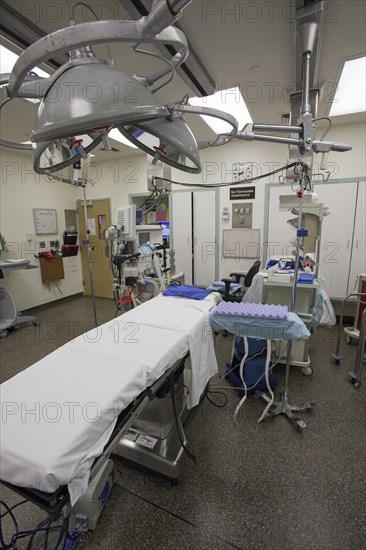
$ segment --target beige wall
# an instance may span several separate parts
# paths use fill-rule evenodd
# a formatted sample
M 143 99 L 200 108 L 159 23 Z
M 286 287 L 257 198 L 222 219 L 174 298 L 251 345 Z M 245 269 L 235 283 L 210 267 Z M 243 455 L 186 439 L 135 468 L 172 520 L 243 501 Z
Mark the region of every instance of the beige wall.
M 33 256 L 38 250 L 37 243 L 41 240 L 48 241 L 57 237 L 61 241 L 64 228 L 64 209 L 74 209 L 76 200 L 81 197 L 81 190 L 56 182 L 49 182 L 45 177 L 36 175 L 31 168 L 30 157 L 16 153 L 9 149 L 1 149 L 1 211 L 0 230 L 8 242 L 12 257 L 23 257 L 35 261 Z M 286 163 L 288 150 L 285 146 L 260 143 L 235 141 L 223 147 L 201 151 L 202 174 L 194 176 L 173 169 L 172 178 L 177 181 L 197 183 L 213 183 L 232 180 L 232 165 L 237 162 L 254 162 L 254 173 L 264 174 Z M 91 174 L 96 180 L 95 186 L 87 185 L 87 198 L 111 198 L 111 220 L 115 220 L 116 207 L 128 203 L 130 194 L 147 192 L 146 171 L 146 158 L 145 154 L 117 160 L 111 152 L 106 162 L 92 165 Z M 349 143 L 354 149 L 346 153 L 330 153 L 327 164 L 332 179 L 365 176 L 365 125 L 358 124 L 334 126 L 326 138 L 331 140 Z M 57 299 L 61 297 L 57 289 L 42 285 L 39 270 L 8 273 L 2 283 L 12 294 L 19 309 L 24 309 Z M 42 237 L 35 236 L 32 208 L 57 208 L 59 235 Z M 82 276 L 79 258 L 73 259 L 64 258 L 65 279 L 60 286 L 64 297 L 82 291 Z M 263 231 L 264 223 L 265 183 L 277 181 L 272 177 L 255 183 L 256 195 L 253 207 L 253 226 Z M 233 269 L 245 269 L 248 264 L 224 261 L 220 258 L 220 278 L 225 276 Z M 231 209 L 232 202 L 229 198 L 229 187 L 222 187 L 220 191 L 220 218 L 223 207 L 227 206 Z M 230 227 L 231 222 L 224 222 L 220 219 L 219 236 L 224 228 Z M 31 242 L 26 239 L 26 233 L 34 234 Z M 315 158 L 315 172 L 321 159 Z

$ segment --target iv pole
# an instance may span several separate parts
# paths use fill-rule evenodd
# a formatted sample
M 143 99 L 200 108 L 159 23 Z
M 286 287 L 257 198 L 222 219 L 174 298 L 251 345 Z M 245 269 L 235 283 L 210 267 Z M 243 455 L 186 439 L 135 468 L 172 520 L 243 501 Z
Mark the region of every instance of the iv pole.
M 97 319 L 95 297 L 94 282 L 92 264 L 92 259 L 91 254 L 93 249 L 90 243 L 89 235 L 90 231 L 88 228 L 87 203 L 86 194 L 86 184 L 88 183 L 87 172 L 90 165 L 90 155 L 87 155 L 86 159 L 82 158 L 78 163 L 74 164 L 74 171 L 81 169 L 81 178 L 75 178 L 73 181 L 73 185 L 77 186 L 81 186 L 83 190 L 83 204 L 85 224 L 86 238 L 81 242 L 87 246 L 87 254 L 89 270 L 90 285 L 92 302 L 93 314 L 95 327 L 98 327 Z
M 300 121 L 303 125 L 304 129 L 304 134 L 303 147 L 300 153 L 311 160 L 312 155 L 311 151 L 315 133 L 312 116 L 309 96 L 310 64 L 311 53 L 313 49 L 315 41 L 317 29 L 316 23 L 308 23 L 302 26 L 299 31 L 302 48 L 302 95 L 300 113 Z M 285 378 L 281 401 L 273 401 L 265 394 L 261 392 L 256 392 L 267 401 L 268 405 L 264 412 L 260 418 L 261 421 L 268 416 L 276 416 L 280 414 L 285 414 L 289 420 L 293 423 L 300 433 L 306 426 L 305 422 L 301 419 L 296 417 L 294 413 L 302 411 L 309 412 L 315 407 L 315 404 L 310 402 L 300 405 L 290 405 L 288 399 L 288 391 L 292 345 L 292 341 L 289 339 L 287 349 Z M 300 239 L 306 236 L 306 232 L 302 225 L 303 196 L 305 190 L 305 186 L 311 167 L 306 163 L 301 163 L 300 168 L 302 173 L 298 176 L 300 187 L 297 193 L 299 200 L 299 226 L 297 232 L 294 277 L 291 299 L 291 312 L 296 313 L 296 298 L 300 251 Z
M 89 231 L 87 225 L 87 203 L 85 187 L 87 183 L 93 181 L 88 179 L 88 169 L 90 165 L 90 153 L 73 164 L 74 173 L 73 178 L 63 176 L 56 174 L 47 175 L 51 182 L 53 179 L 60 182 L 70 184 L 75 187 L 83 187 L 83 203 L 85 224 L 86 236 L 87 238 L 81 242 L 87 246 L 87 252 L 89 271 L 93 314 L 95 327 L 98 327 L 97 319 L 95 297 L 94 284 L 91 253 L 93 249 L 90 244 L 89 235 Z

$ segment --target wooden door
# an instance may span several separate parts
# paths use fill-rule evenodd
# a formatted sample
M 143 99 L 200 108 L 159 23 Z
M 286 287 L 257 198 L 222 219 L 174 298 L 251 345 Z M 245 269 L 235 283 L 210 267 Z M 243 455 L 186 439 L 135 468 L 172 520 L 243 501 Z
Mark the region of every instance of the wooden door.
M 112 275 L 110 261 L 110 257 L 106 255 L 106 249 L 104 235 L 106 230 L 111 226 L 110 203 L 109 199 L 88 200 L 87 212 L 88 226 L 90 232 L 89 238 L 92 249 L 92 266 L 95 297 L 113 298 Z M 84 291 L 85 295 L 91 295 L 91 291 L 88 258 L 87 245 L 82 242 L 87 239 L 86 233 L 83 201 L 78 201 L 77 206 L 79 233 L 83 278 Z

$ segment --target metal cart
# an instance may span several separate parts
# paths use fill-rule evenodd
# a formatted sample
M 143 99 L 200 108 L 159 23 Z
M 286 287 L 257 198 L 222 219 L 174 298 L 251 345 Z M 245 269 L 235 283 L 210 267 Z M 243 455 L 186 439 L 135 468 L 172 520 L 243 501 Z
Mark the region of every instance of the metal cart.
M 362 365 L 364 361 L 364 351 L 366 331 L 366 309 L 362 310 L 360 329 L 351 329 L 345 328 L 344 331 L 348 335 L 347 340 L 349 344 L 350 342 L 348 339 L 351 332 L 353 338 L 358 338 L 358 345 L 355 363 L 355 367 L 353 371 L 349 371 L 348 375 L 350 382 L 354 384 L 355 388 L 359 387 L 361 383 L 361 379 Z M 352 297 L 357 297 L 360 305 L 366 303 L 366 293 L 362 292 L 363 293 L 353 293 L 348 295 L 344 300 L 342 304 L 342 309 L 338 327 L 338 333 L 335 353 L 330 356 L 333 358 L 338 366 L 343 357 L 340 353 L 341 332 L 343 321 L 345 303 Z M 355 318 L 355 324 L 357 321 L 357 315 Z
M 4 288 L 0 286 L 0 339 L 8 336 L 10 328 L 16 328 L 21 324 L 28 322 L 32 322 L 35 326 L 40 324 L 40 320 L 33 316 L 23 316 L 22 313 L 17 311 L 15 304 L 9 292 Z M 29 266 L 30 262 L 27 260 L 18 260 L 14 261 L 0 261 L 0 269 L 3 271 L 13 271 L 23 269 L 30 269 L 37 266 Z

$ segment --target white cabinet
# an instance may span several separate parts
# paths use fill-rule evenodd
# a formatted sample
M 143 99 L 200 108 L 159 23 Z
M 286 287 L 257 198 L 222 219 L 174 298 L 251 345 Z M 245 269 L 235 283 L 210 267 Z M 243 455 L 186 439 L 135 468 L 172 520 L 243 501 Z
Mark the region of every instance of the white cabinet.
M 192 193 L 175 193 L 172 198 L 172 212 L 170 228 L 171 228 L 171 245 L 175 253 L 175 264 L 176 272 L 185 272 L 185 284 L 192 284 L 193 253 L 192 248 Z
M 194 192 L 177 192 L 172 194 L 172 241 L 175 254 L 175 264 L 177 272 L 184 271 L 186 284 L 206 286 L 216 279 L 216 260 L 219 248 L 216 242 L 216 191 L 196 191 Z
M 315 191 L 319 196 L 319 201 L 329 208 L 329 215 L 323 219 L 321 241 L 319 273 L 324 277 L 326 285 L 326 290 L 331 298 L 342 299 L 347 295 L 348 283 L 351 259 L 353 233 L 357 192 L 358 183 L 354 182 L 341 184 L 321 184 L 315 186 Z
M 358 187 L 354 228 L 353 241 L 351 260 L 351 266 L 347 293 L 357 292 L 358 286 L 357 278 L 359 274 L 366 273 L 366 224 L 365 220 L 366 200 L 366 182 L 359 182 Z
M 316 183 L 313 190 L 319 197 L 319 201 L 329 208 L 329 215 L 323 218 L 320 252 L 320 273 L 325 279 L 327 292 L 331 298 L 342 299 L 354 289 L 357 274 L 366 272 L 365 220 L 366 184 L 362 182 L 342 182 L 338 183 Z M 296 232 L 287 224 L 287 220 L 294 217 L 289 211 L 279 211 L 279 196 L 293 193 L 290 186 L 281 185 L 280 187 L 269 187 L 269 198 L 268 244 L 264 243 L 268 251 L 267 256 L 280 255 L 291 255 L 294 247 L 289 243 L 296 238 Z

